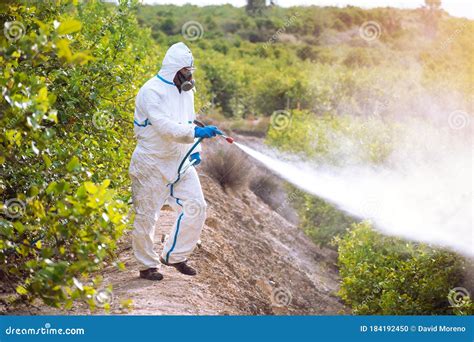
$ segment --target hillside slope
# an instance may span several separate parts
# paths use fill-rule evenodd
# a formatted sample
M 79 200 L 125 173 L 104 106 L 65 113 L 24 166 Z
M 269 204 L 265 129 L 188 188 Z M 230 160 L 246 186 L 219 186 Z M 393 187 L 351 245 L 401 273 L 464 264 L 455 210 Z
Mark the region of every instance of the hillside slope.
M 199 275 L 193 278 L 181 275 L 172 268 L 163 266 L 164 280 L 156 283 L 138 278 L 137 265 L 130 246 L 130 232 L 124 237 L 119 257 L 126 266 L 126 271 L 119 271 L 112 266 L 101 272 L 104 278 L 104 286 L 113 284 L 113 298 L 111 314 L 125 313 L 139 315 L 196 314 L 200 315 L 257 314 L 331 314 L 348 313 L 347 309 L 334 294 L 338 288 L 338 275 L 334 264 L 336 257 L 334 252 L 317 248 L 301 230 L 277 214 L 249 190 L 230 194 L 225 193 L 217 183 L 205 174 L 200 174 L 208 206 L 208 216 L 202 236 L 202 246 L 197 249 L 189 261 L 199 269 Z M 80 304 L 66 312 L 42 306 L 34 309 L 17 309 L 15 314 L 87 314 L 89 310 L 86 304 Z M 156 249 L 161 250 L 161 235 L 169 231 L 175 219 L 175 212 L 164 209 L 156 235 Z M 129 311 L 120 310 L 120 300 L 133 299 L 133 308 Z M 97 309 L 96 314 L 104 313 Z

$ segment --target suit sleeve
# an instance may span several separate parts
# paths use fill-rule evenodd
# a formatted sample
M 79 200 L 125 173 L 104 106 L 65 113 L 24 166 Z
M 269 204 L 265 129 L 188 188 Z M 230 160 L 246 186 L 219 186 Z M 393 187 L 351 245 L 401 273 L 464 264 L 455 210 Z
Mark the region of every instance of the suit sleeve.
M 145 89 L 142 95 L 142 102 L 144 111 L 146 112 L 153 129 L 157 131 L 162 136 L 178 143 L 193 143 L 194 139 L 194 129 L 193 125 L 183 124 L 178 123 L 172 120 L 170 115 L 167 111 L 163 102 L 159 94 L 152 89 Z

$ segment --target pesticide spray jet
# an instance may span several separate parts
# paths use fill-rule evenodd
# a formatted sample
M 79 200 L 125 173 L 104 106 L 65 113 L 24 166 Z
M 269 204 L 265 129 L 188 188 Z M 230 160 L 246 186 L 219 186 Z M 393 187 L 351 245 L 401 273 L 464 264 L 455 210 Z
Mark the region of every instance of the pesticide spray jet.
M 395 168 L 367 166 L 335 167 L 317 167 L 308 162 L 287 162 L 284 155 L 269 150 L 264 154 L 241 144 L 234 143 L 243 151 L 259 161 L 272 171 L 302 190 L 331 202 L 340 209 L 360 218 L 369 219 L 376 228 L 389 235 L 394 235 L 422 242 L 431 243 L 451 248 L 463 254 L 473 256 L 472 219 L 472 152 L 468 145 L 454 146 L 445 154 L 437 152 L 435 159 L 429 157 L 412 159 L 394 153 L 393 158 L 398 158 Z M 269 156 L 274 153 L 275 158 Z

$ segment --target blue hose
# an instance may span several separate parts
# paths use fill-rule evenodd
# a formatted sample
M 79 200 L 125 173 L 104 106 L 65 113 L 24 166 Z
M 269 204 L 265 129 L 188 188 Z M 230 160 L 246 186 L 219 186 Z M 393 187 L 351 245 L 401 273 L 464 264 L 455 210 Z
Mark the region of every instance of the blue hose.
M 188 157 L 190 156 L 192 152 L 203 139 L 204 138 L 198 138 L 198 139 L 188 151 L 181 162 L 178 168 L 178 176 L 180 172 L 180 171 Z
M 177 173 L 177 179 L 173 182 L 167 185 L 170 186 L 171 186 L 171 190 L 172 188 L 172 186 L 177 183 L 180 179 L 181 175 L 180 173 L 183 166 L 184 166 L 185 162 L 189 157 L 192 153 L 195 148 L 200 144 L 203 139 L 204 138 L 198 138 L 198 139 L 192 146 L 185 155 L 182 160 L 178 168 Z

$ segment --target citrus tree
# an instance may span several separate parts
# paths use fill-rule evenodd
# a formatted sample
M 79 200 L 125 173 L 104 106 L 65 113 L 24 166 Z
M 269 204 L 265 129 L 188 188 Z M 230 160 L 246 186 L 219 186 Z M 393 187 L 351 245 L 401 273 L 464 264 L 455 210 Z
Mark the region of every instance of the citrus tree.
M 68 307 L 77 299 L 86 299 L 93 308 L 95 293 L 99 278 L 91 279 L 91 274 L 105 264 L 112 262 L 117 241 L 129 223 L 128 186 L 127 168 L 131 150 L 134 145 L 132 138 L 133 107 L 136 90 L 154 69 L 155 57 L 148 31 L 139 27 L 135 15 L 137 1 L 122 1 L 117 7 L 99 2 L 56 1 L 31 3 L 10 3 L 1 15 L 4 32 L 0 39 L 0 85 L 2 93 L 0 104 L 0 198 L 4 208 L 0 218 L 0 272 L 3 285 L 13 287 L 20 298 L 30 300 L 40 298 L 49 305 L 58 306 L 63 303 Z

